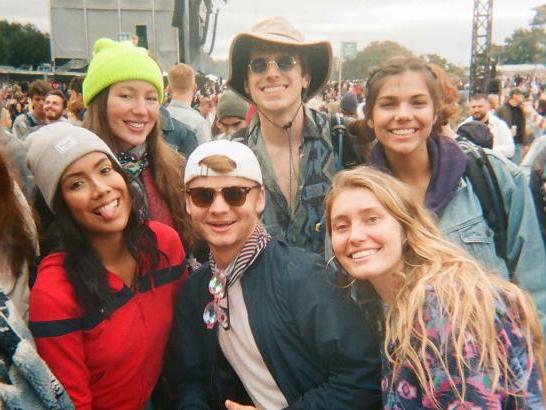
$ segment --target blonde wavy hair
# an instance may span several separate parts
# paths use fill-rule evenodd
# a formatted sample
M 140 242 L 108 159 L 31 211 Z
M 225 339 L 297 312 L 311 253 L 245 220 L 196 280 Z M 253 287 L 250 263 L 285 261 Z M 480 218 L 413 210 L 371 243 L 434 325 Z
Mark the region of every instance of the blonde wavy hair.
M 384 349 L 388 360 L 393 368 L 393 375 L 397 374 L 403 365 L 409 365 L 417 377 L 425 393 L 438 405 L 434 398 L 433 375 L 425 357 L 432 355 L 443 367 L 453 390 L 463 401 L 466 393 L 465 369 L 471 367 L 465 358 L 464 345 L 471 340 L 479 350 L 478 366 L 492 378 L 491 391 L 496 392 L 500 388 L 513 397 L 525 393 L 517 390 L 516 376 L 511 369 L 506 353 L 497 341 L 497 329 L 495 325 L 496 307 L 499 301 L 517 316 L 507 318 L 520 329 L 525 341 L 530 364 L 528 378 L 534 365 L 538 368 L 542 384 L 546 386 L 543 360 L 545 352 L 538 315 L 533 303 L 528 295 L 515 285 L 487 271 L 461 249 L 444 239 L 433 218 L 412 196 L 405 185 L 393 177 L 370 167 L 362 166 L 338 173 L 333 180 L 332 186 L 325 200 L 328 233 L 332 234 L 331 217 L 333 202 L 342 191 L 356 188 L 370 190 L 382 205 L 401 225 L 406 239 L 402 252 L 403 270 L 397 273 L 397 293 L 386 314 Z M 453 330 L 449 341 L 456 357 L 456 374 L 450 374 L 444 354 L 427 336 L 424 314 L 428 294 L 431 289 Z M 454 383 L 455 376 L 461 381 L 460 388 Z M 502 378 L 506 382 L 500 387 Z

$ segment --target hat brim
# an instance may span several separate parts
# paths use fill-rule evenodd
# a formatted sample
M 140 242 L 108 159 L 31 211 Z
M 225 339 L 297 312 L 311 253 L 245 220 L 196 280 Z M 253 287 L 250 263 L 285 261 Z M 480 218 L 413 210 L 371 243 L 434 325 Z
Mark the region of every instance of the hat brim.
M 229 55 L 229 68 L 227 84 L 233 91 L 252 104 L 252 99 L 245 89 L 245 83 L 247 74 L 249 59 L 249 55 L 252 43 L 267 43 L 275 45 L 286 45 L 304 51 L 308 59 L 311 81 L 307 91 L 304 96 L 304 102 L 306 102 L 318 93 L 326 84 L 329 80 L 332 68 L 333 53 L 331 45 L 328 41 L 308 42 L 297 42 L 290 38 L 278 35 L 249 33 L 245 32 L 237 35 L 232 42 Z

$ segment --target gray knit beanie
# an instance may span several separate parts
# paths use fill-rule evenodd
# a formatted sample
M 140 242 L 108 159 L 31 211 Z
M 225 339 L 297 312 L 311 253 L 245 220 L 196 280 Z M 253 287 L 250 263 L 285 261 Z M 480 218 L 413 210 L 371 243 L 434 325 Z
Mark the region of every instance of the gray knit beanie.
M 34 176 L 34 181 L 40 190 L 49 208 L 53 211 L 53 200 L 61 177 L 65 169 L 76 160 L 89 153 L 97 151 L 107 154 L 111 159 L 117 163 L 117 159 L 105 142 L 92 132 L 84 128 L 73 125 L 66 121 L 60 121 L 40 128 L 27 137 L 28 150 L 26 158 L 27 165 Z
M 248 103 L 232 91 L 229 90 L 224 93 L 220 99 L 216 109 L 216 115 L 219 121 L 226 117 L 234 117 L 242 119 L 245 119 L 248 111 Z

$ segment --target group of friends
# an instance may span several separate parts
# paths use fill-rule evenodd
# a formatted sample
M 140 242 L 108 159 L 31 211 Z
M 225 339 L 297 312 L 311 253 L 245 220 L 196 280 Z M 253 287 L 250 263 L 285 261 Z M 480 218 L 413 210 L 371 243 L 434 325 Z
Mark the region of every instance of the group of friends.
M 145 50 L 127 42 L 98 39 L 81 91 L 85 110 L 81 127 L 62 120 L 33 131 L 24 140 L 26 171 L 4 152 L 0 158 L 2 267 L 0 301 L 0 399 L 6 408 L 88 409 L 475 409 L 545 409 L 546 253 L 533 200 L 524 173 L 513 163 L 489 149 L 481 151 L 496 176 L 506 212 L 506 252 L 501 252 L 467 172 L 471 144 L 462 145 L 445 134 L 449 113 L 436 71 L 420 59 L 403 57 L 387 60 L 371 74 L 366 83 L 363 126 L 375 141 L 367 165 L 346 166 L 344 139 L 334 133 L 328 118 L 305 104 L 327 84 L 332 66 L 332 46 L 326 41 L 306 42 L 300 32 L 283 18 L 270 18 L 235 36 L 230 49 L 228 86 L 234 94 L 257 107 L 251 123 L 225 138 L 201 142 L 193 132 L 184 134 L 166 120 L 161 105 L 165 91 L 161 69 Z M 35 189 L 30 200 L 15 181 L 25 172 Z M 195 142 L 176 150 L 186 134 Z M 35 278 L 31 268 L 37 254 L 41 257 Z M 186 104 L 171 104 L 171 112 L 186 110 Z M 38 225 L 30 208 L 39 214 Z

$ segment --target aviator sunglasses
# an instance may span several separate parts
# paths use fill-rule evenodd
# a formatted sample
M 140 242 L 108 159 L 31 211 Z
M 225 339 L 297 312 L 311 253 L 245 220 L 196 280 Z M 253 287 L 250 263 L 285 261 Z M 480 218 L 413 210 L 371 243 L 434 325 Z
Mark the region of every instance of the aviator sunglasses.
M 188 194 L 195 205 L 199 207 L 209 207 L 213 202 L 217 192 L 221 193 L 225 202 L 231 206 L 240 206 L 244 204 L 248 194 L 252 189 L 260 187 L 260 185 L 256 185 L 251 187 L 238 186 L 234 186 L 219 188 L 215 188 L 199 187 L 186 189 L 186 194 Z
M 298 62 L 294 57 L 287 55 L 281 55 L 274 58 L 269 59 L 264 57 L 259 57 L 251 60 L 248 66 L 253 73 L 257 74 L 261 74 L 265 73 L 268 68 L 269 64 L 275 63 L 280 71 L 287 72 L 291 70 Z

